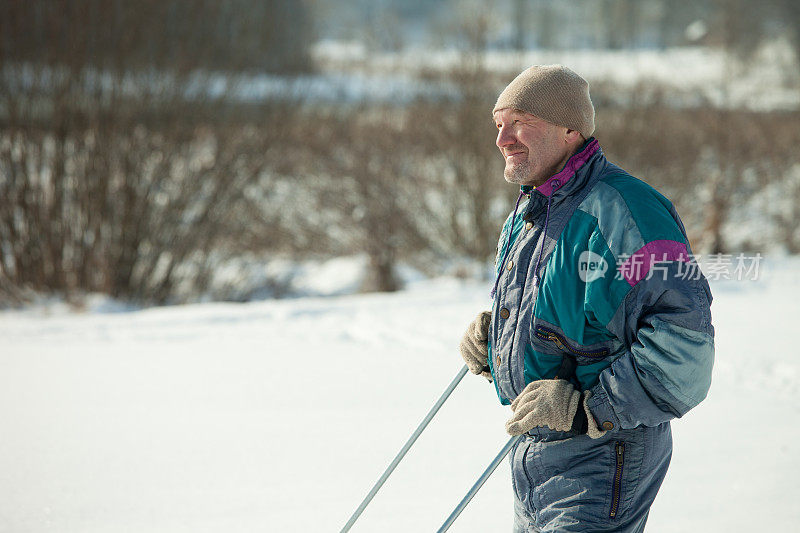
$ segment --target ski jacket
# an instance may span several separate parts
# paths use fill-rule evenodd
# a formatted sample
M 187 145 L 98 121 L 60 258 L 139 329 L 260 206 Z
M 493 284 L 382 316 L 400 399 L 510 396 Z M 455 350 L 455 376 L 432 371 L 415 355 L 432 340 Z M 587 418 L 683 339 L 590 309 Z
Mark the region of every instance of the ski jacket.
M 555 378 L 566 356 L 578 365 L 571 379 L 578 389 L 591 392 L 587 404 L 602 429 L 613 430 L 657 425 L 682 415 L 705 398 L 710 386 L 714 352 L 710 306 L 712 298 L 707 281 L 693 259 L 684 227 L 672 204 L 656 190 L 606 160 L 596 139 L 590 138 L 561 171 L 536 188 L 523 186 L 515 211 L 504 223 L 498 245 L 497 270 L 489 338 L 489 364 L 500 401 L 508 405 L 532 380 Z

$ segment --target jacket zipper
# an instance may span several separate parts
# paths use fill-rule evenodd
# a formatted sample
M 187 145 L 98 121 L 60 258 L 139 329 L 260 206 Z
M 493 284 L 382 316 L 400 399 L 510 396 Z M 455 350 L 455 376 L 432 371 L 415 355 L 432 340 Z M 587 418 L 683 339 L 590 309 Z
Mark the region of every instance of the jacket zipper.
M 615 446 L 616 456 L 616 466 L 612 490 L 612 503 L 609 517 L 614 519 L 617 515 L 621 494 L 622 482 L 622 477 L 624 461 L 624 455 L 625 447 L 624 442 L 618 441 Z
M 579 350 L 574 348 L 567 342 L 565 338 L 556 332 L 542 326 L 536 326 L 535 333 L 539 338 L 553 342 L 559 349 L 565 350 L 577 356 L 590 357 L 604 357 L 608 355 L 608 350 L 605 348 L 593 350 Z

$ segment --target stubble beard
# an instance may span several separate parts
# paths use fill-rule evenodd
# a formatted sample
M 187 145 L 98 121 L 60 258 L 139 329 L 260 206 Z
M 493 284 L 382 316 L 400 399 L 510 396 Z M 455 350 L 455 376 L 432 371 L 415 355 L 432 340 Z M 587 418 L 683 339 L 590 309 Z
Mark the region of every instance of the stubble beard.
M 504 172 L 504 177 L 507 182 L 519 185 L 528 185 L 537 186 L 542 184 L 544 180 L 538 180 L 533 175 L 531 162 L 526 160 L 524 162 L 511 166 L 506 165 Z

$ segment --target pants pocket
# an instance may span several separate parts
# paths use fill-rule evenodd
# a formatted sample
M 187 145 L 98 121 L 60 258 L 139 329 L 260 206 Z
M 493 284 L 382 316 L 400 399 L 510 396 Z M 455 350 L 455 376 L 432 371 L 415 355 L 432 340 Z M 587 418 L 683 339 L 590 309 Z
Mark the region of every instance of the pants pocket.
M 643 472 L 645 449 L 642 430 L 623 431 L 607 444 L 611 448 L 607 451 L 611 460 L 611 469 L 610 476 L 607 481 L 608 485 L 609 502 L 606 517 L 613 522 L 631 520 L 630 512 L 635 505 L 635 501 L 642 498 L 639 488 Z M 636 510 L 633 514 L 640 514 Z M 650 507 L 648 502 L 645 507 Z
M 614 454 L 612 465 L 614 466 L 611 490 L 611 504 L 609 512 L 609 518 L 616 519 L 620 511 L 620 507 L 622 500 L 623 482 L 623 478 L 625 467 L 625 441 L 615 441 L 613 446 Z
M 530 496 L 534 481 L 531 477 L 526 463 L 530 449 L 530 441 L 527 439 L 520 439 L 511 450 L 510 459 L 512 474 L 512 486 L 514 491 L 515 499 L 525 505 L 530 505 Z

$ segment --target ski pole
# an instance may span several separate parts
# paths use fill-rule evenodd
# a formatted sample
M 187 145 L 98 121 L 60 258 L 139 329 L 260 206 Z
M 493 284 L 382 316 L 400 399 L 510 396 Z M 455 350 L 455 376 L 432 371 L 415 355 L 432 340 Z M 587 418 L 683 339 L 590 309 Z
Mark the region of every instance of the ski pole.
M 523 438 L 523 435 L 518 435 L 510 439 L 505 445 L 480 477 L 439 529 L 436 533 L 442 533 L 446 532 L 486 481 L 491 475 L 500 463 L 507 455 L 511 449 L 519 440 Z
M 349 531 L 382 486 L 435 415 L 468 371 L 468 367 L 464 365 L 425 417 L 405 444 L 389 466 L 384 472 L 358 507 L 340 533 L 345 533 Z

